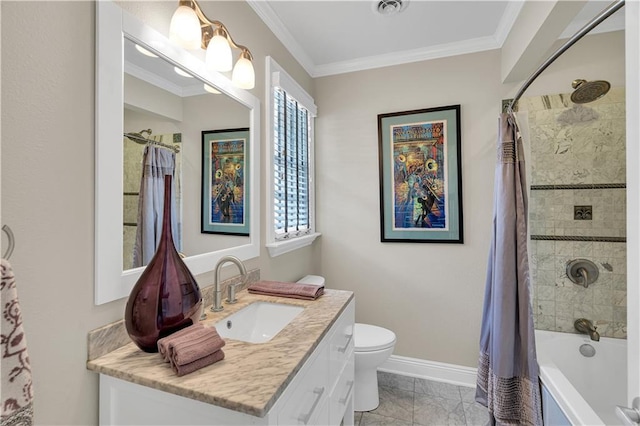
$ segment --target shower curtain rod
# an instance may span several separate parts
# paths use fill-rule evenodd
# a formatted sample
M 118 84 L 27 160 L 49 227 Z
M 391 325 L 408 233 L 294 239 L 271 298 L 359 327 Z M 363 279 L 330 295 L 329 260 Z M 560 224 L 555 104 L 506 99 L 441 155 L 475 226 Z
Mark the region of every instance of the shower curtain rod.
M 590 21 L 577 32 L 541 65 L 525 82 L 519 90 L 509 105 L 507 111 L 509 112 L 513 112 L 513 108 L 526 90 L 540 74 L 560 56 L 584 36 L 610 16 L 625 5 L 625 0 L 618 0 L 611 4 L 598 15 Z

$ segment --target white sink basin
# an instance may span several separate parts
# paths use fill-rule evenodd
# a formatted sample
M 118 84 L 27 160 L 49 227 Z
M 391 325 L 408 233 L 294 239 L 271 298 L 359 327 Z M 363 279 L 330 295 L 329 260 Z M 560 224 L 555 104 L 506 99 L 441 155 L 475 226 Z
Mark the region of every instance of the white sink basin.
M 222 337 L 252 343 L 263 343 L 269 341 L 275 336 L 301 312 L 305 309 L 303 307 L 277 303 L 261 302 L 255 302 L 245 307 L 239 311 L 221 320 L 214 324 L 218 333 Z

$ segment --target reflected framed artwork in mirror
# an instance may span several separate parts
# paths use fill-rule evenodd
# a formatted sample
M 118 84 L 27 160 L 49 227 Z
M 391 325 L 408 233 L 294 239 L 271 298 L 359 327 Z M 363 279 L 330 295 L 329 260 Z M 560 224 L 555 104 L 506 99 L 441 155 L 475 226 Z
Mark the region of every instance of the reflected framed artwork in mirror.
M 125 228 L 134 228 L 135 216 L 126 213 L 137 209 L 126 205 L 127 192 L 135 192 L 124 185 L 126 167 L 125 149 L 146 147 L 122 138 L 125 133 L 139 132 L 143 129 L 153 129 L 153 135 L 181 134 L 181 193 L 177 195 L 178 210 L 182 210 L 181 238 L 186 264 L 195 276 L 212 271 L 218 260 L 225 255 L 233 255 L 245 260 L 258 257 L 260 252 L 259 191 L 248 191 L 243 213 L 246 229 L 242 235 L 210 235 L 201 233 L 200 207 L 202 174 L 201 163 L 201 130 L 207 128 L 245 129 L 248 133 L 245 149 L 246 158 L 260 158 L 260 146 L 257 142 L 260 131 L 260 100 L 247 91 L 234 87 L 226 75 L 206 70 L 203 51 L 188 51 L 174 44 L 166 37 L 126 10 L 128 5 L 105 0 L 96 3 L 96 128 L 95 239 L 95 301 L 97 305 L 127 297 L 145 266 L 135 267 L 124 260 L 131 257 L 125 245 Z M 259 160 L 246 163 L 245 188 L 258 188 Z M 180 71 L 183 83 L 164 85 L 148 71 L 158 74 L 162 70 L 167 70 L 164 81 Z M 144 66 L 138 47 L 155 56 L 147 57 L 150 67 Z M 140 153 L 134 153 L 133 161 L 140 161 Z M 183 82 L 191 81 L 188 87 Z
M 244 212 L 248 211 L 251 187 L 247 184 L 250 161 L 246 149 L 250 142 L 248 128 L 212 130 L 202 132 L 202 177 L 201 232 L 206 233 L 237 235 L 249 235 L 249 218 Z

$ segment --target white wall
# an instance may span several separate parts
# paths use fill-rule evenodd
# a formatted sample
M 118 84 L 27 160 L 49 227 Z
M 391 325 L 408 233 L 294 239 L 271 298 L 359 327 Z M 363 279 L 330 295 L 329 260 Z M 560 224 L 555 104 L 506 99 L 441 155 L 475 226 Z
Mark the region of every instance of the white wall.
M 316 102 L 319 110 L 316 139 L 319 231 L 323 233 L 320 243 L 321 272 L 326 276 L 329 287 L 353 290 L 356 294 L 356 320 L 388 327 L 397 333 L 396 355 L 473 367 L 477 366 L 478 345 L 493 206 L 493 185 L 498 116 L 502 99 L 513 96 L 520 84 L 504 85 L 500 84 L 500 54 L 498 50 L 316 79 Z M 380 243 L 380 228 L 377 114 L 449 105 L 461 103 L 464 244 Z M 607 79 L 615 86 L 624 86 L 624 34 L 620 32 L 586 37 L 561 57 L 531 87 L 526 95 L 566 92 L 574 78 Z
M 489 246 L 496 130 L 501 98 L 500 56 L 497 50 L 493 51 L 317 79 L 316 100 L 319 112 L 316 143 L 319 230 L 323 233 L 321 240 L 321 267 L 330 287 L 350 289 L 356 293 L 356 321 L 380 325 L 395 331 L 398 337 L 395 354 L 423 359 L 472 366 L 477 360 L 477 330 L 481 313 L 487 250 Z M 380 230 L 377 114 L 441 106 L 461 104 L 462 176 L 463 182 L 464 244 L 380 243 Z

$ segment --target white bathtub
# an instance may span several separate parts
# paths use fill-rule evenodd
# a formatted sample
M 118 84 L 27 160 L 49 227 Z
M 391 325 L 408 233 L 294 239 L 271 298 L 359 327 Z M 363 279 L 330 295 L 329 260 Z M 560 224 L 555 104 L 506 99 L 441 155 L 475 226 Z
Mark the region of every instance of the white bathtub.
M 601 338 L 599 342 L 592 341 L 585 335 L 553 332 L 536 330 L 537 357 L 540 368 L 540 377 L 543 387 L 543 413 L 545 417 L 545 425 L 569 424 L 574 425 L 622 425 L 614 413 L 616 405 L 626 405 L 627 369 L 626 340 L 607 338 Z M 588 358 L 579 353 L 582 344 L 590 344 L 595 350 L 595 356 Z

